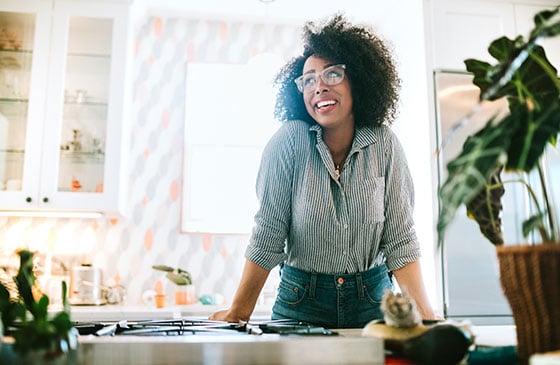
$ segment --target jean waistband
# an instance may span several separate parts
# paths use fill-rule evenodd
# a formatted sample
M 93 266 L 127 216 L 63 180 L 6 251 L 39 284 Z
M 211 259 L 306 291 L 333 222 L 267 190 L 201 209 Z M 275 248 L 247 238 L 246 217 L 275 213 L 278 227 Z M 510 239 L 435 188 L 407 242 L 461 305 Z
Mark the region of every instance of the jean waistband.
M 329 274 L 308 272 L 288 265 L 283 265 L 281 272 L 282 277 L 290 278 L 300 282 L 312 282 L 315 286 L 326 287 L 344 283 L 350 284 L 373 281 L 377 281 L 388 275 L 388 271 L 386 265 L 381 265 L 362 272 L 352 273 Z

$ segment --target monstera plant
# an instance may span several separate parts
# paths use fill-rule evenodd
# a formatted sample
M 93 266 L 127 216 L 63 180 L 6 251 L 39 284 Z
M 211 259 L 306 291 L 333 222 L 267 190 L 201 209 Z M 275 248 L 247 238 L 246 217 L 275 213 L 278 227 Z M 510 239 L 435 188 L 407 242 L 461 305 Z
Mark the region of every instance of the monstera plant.
M 448 175 L 439 192 L 440 208 L 437 227 L 441 242 L 446 229 L 460 206 L 466 205 L 468 216 L 477 222 L 482 233 L 496 247 L 502 289 L 511 307 L 516 326 L 519 364 L 527 364 L 532 353 L 551 351 L 560 348 L 560 229 L 556 208 L 552 202 L 551 187 L 560 185 L 549 181 L 542 162 L 548 147 L 555 148 L 560 130 L 560 81 L 557 70 L 546 57 L 545 50 L 539 43 L 542 39 L 558 36 L 560 32 L 560 7 L 551 10 L 543 11 L 534 16 L 534 28 L 526 39 L 522 36 L 512 39 L 502 37 L 490 43 L 489 52 L 498 62 L 494 65 L 473 58 L 465 61 L 466 69 L 473 74 L 473 82 L 480 90 L 480 103 L 506 97 L 509 111 L 505 117 L 492 117 L 486 125 L 466 140 L 460 153 L 447 164 Z M 502 232 L 502 197 L 509 184 L 521 184 L 527 190 L 532 212 L 522 223 L 522 232 L 525 237 L 536 231 L 540 237 L 539 244 L 513 242 L 505 244 Z M 517 178 L 501 179 L 504 172 Z
M 560 31 L 559 9 L 538 13 L 535 17 L 535 27 L 526 41 L 521 35 L 514 39 L 502 37 L 492 42 L 488 51 L 499 62 L 494 65 L 474 59 L 465 60 L 467 70 L 474 75 L 473 83 L 480 88 L 480 102 L 496 100 L 503 97 L 507 98 L 510 113 L 502 119 L 493 118 L 480 130 L 466 140 L 461 153 L 447 164 L 448 175 L 439 192 L 441 206 L 438 221 L 438 231 L 442 236 L 461 204 L 466 204 L 468 215 L 478 222 L 482 233 L 495 245 L 504 244 L 499 214 L 502 208 L 501 201 L 507 181 L 502 181 L 501 175 L 503 171 L 519 173 L 519 178 L 514 182 L 523 184 L 527 189 L 537 212 L 522 223 L 525 236 L 535 229 L 540 233 L 543 243 L 557 242 L 560 238 L 559 225 L 554 207 L 550 200 L 549 182 L 545 178 L 540 161 L 548 144 L 555 146 L 560 129 L 560 81 L 555 67 L 550 63 L 538 42 L 544 38 L 558 35 Z M 524 175 L 535 171 L 539 177 L 543 198 L 539 198 Z

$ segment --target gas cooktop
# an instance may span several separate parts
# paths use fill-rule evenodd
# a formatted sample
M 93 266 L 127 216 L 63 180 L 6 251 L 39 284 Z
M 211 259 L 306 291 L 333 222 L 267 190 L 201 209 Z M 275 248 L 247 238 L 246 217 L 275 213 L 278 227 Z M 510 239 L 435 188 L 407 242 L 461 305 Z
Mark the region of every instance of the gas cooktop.
M 81 335 L 108 336 L 178 336 L 201 335 L 261 335 L 265 334 L 319 336 L 335 336 L 339 333 L 326 328 L 294 320 L 277 320 L 231 323 L 190 318 L 175 318 L 177 319 L 132 321 L 123 320 L 115 322 L 78 322 L 73 325 Z
M 383 365 L 385 360 L 383 342 L 380 338 L 363 337 L 358 334 L 348 335 L 346 330 L 333 330 L 292 320 L 231 323 L 185 318 L 160 320 L 77 323 L 74 325 L 80 333 L 79 340 L 79 365 L 105 365 L 109 364 L 130 365 L 252 365 L 334 364 L 339 365 Z M 355 333 L 361 332 L 357 328 Z

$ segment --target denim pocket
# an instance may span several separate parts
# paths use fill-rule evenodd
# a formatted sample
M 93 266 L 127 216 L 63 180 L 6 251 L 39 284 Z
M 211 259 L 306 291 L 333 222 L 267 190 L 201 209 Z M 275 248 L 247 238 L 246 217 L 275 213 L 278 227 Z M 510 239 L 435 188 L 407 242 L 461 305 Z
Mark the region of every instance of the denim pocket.
M 379 305 L 381 302 L 384 294 L 386 290 L 392 290 L 392 284 L 390 279 L 388 275 L 384 275 L 384 278 L 376 282 L 374 281 L 364 284 L 364 293 L 366 298 L 370 303 Z
M 277 300 L 282 303 L 290 305 L 296 305 L 302 301 L 305 297 L 307 293 L 307 289 L 305 285 L 290 280 L 286 280 L 286 278 L 282 278 L 280 282 L 278 287 Z

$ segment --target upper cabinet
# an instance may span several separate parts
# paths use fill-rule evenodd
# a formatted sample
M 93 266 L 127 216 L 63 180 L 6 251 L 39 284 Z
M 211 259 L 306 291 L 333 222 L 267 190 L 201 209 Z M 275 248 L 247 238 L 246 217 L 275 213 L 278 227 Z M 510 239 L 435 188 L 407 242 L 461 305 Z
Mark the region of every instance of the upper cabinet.
M 131 54 L 129 5 L 123 2 L 60 0 L 49 1 L 45 0 L 3 0 L 0 6 L 0 210 L 36 210 L 122 212 L 124 205 L 125 169 L 128 92 L 127 87 Z
M 527 36 L 533 25 L 533 15 L 543 9 L 549 9 L 559 5 L 559 1 L 526 1 L 527 5 L 521 1 L 511 1 L 431 0 L 429 9 L 431 21 L 430 37 L 432 50 L 432 64 L 434 69 L 465 70 L 464 60 L 468 58 L 474 58 L 493 63 L 497 62 L 488 53 L 487 49 L 491 41 L 504 35 L 510 38 L 520 35 Z M 557 64 L 560 59 L 560 47 L 546 47 L 552 63 Z

